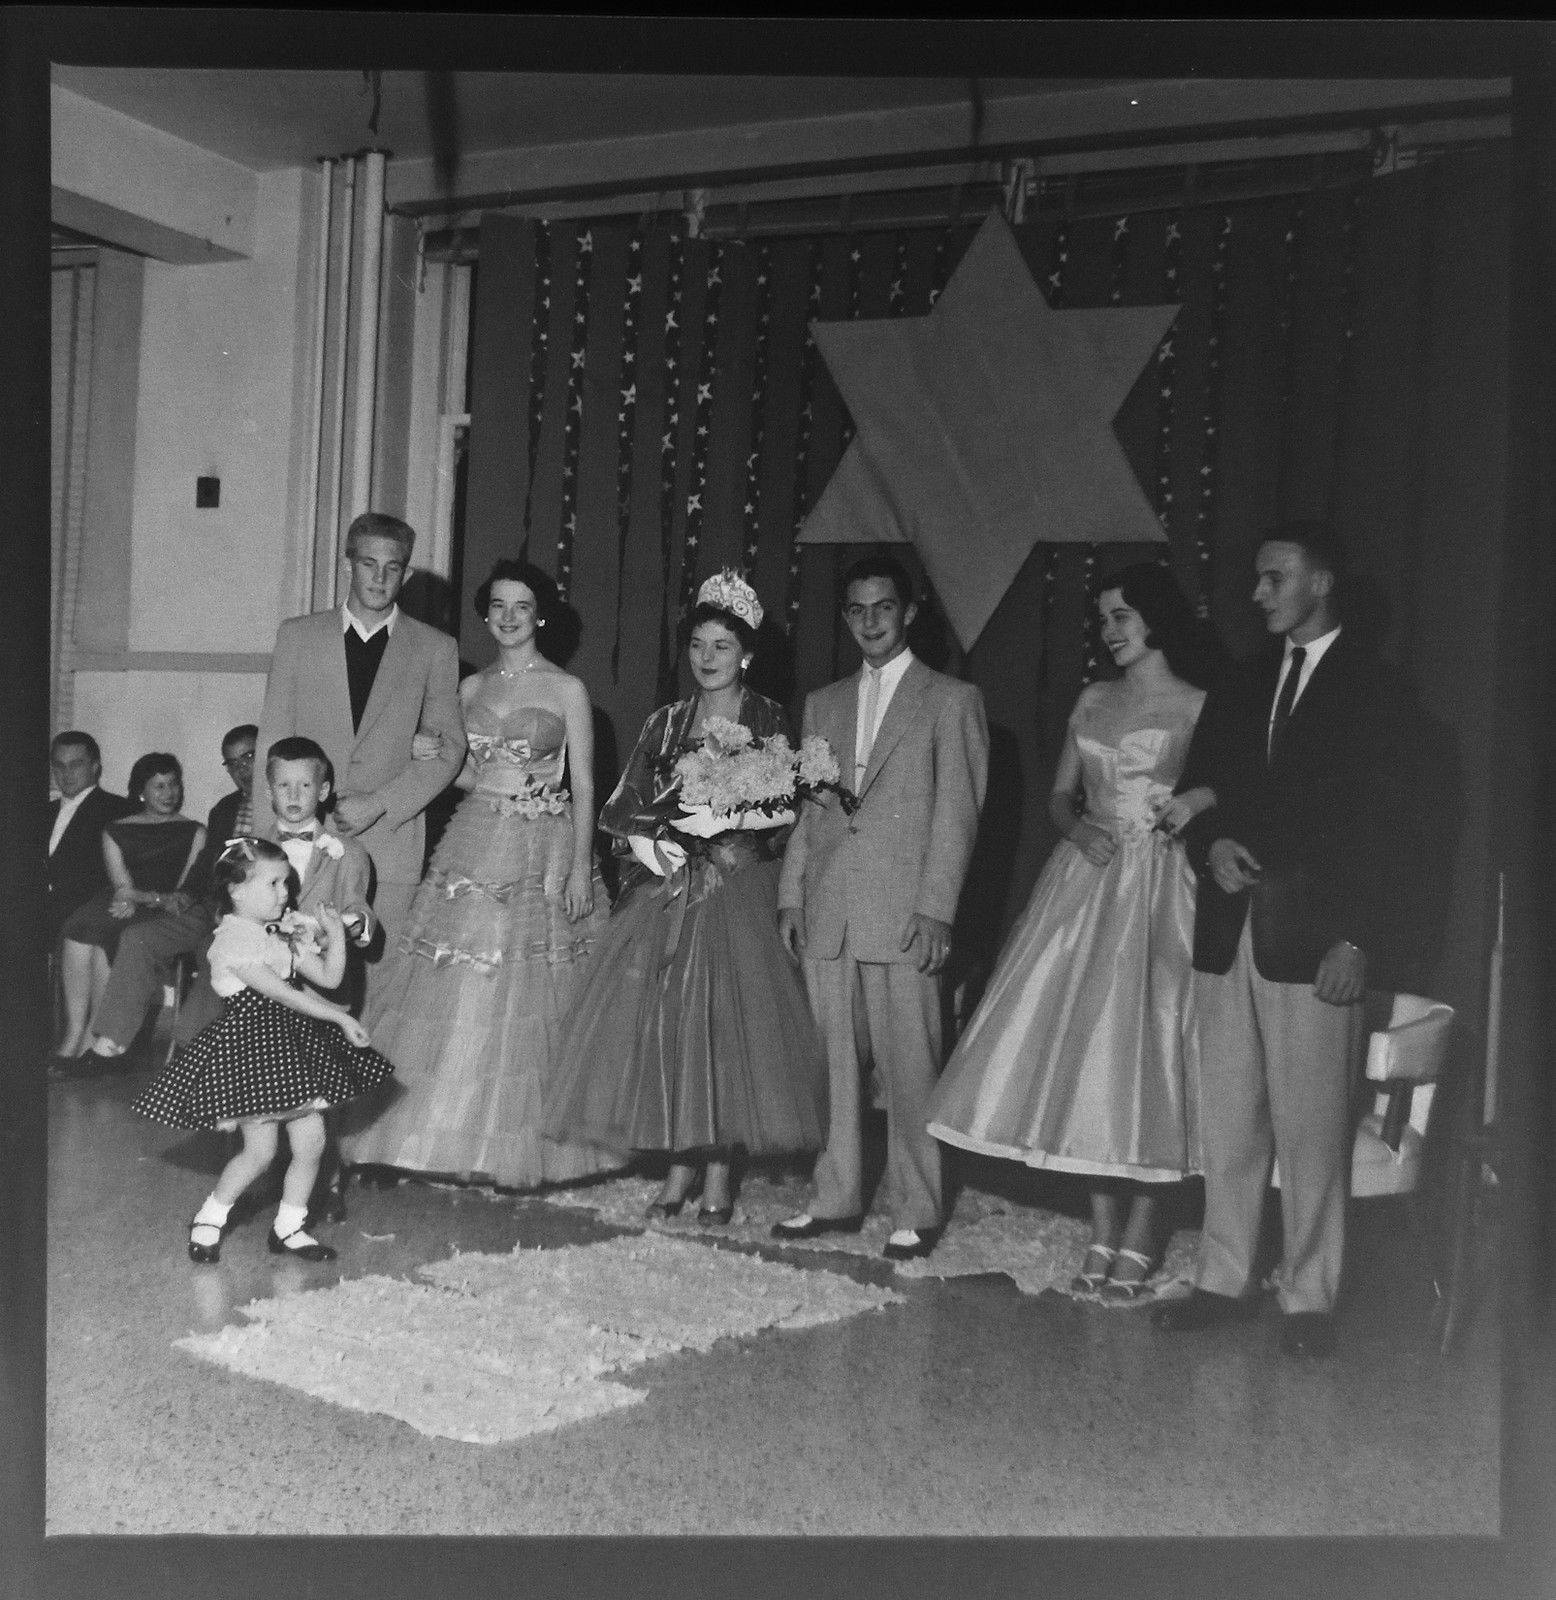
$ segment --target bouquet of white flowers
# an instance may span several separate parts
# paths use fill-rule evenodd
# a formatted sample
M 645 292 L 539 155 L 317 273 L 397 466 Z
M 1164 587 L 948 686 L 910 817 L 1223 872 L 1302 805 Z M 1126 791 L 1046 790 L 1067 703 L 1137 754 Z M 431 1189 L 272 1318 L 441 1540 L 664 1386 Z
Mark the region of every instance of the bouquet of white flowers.
M 674 785 L 683 814 L 670 820 L 677 831 L 704 838 L 731 831 L 773 829 L 794 822 L 799 802 L 833 791 L 850 812 L 858 802 L 840 786 L 838 761 L 824 737 L 811 736 L 796 751 L 782 733 L 759 739 L 747 726 L 729 719 L 713 717 L 705 725 L 702 744 L 668 763 L 667 779 Z

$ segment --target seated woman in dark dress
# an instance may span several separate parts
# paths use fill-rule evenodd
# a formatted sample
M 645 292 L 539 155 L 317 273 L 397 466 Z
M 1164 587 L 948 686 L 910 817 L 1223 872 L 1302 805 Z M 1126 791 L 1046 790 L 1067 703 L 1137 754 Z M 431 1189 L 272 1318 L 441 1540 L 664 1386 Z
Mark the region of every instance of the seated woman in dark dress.
M 153 751 L 139 758 L 131 769 L 128 794 L 140 809 L 107 825 L 103 837 L 104 860 L 112 887 L 83 904 L 67 919 L 62 932 L 61 979 L 66 1015 L 65 1035 L 58 1055 L 75 1058 L 86 1052 L 93 1040 L 88 1025 L 104 990 L 120 934 L 130 921 L 187 909 L 190 900 L 182 887 L 205 844 L 206 828 L 181 814 L 183 787 L 181 766 L 175 755 Z

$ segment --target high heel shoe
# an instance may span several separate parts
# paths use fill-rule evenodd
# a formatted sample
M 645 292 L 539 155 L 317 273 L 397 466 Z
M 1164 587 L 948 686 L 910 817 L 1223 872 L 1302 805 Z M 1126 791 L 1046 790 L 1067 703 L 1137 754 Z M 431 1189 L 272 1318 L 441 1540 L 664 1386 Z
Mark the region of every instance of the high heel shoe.
M 337 1253 L 333 1248 L 310 1238 L 301 1227 L 281 1238 L 272 1226 L 267 1237 L 267 1244 L 271 1254 L 286 1254 L 316 1263 L 335 1259 Z M 287 1241 L 303 1236 L 308 1242 L 294 1245 Z
M 1075 1294 L 1091 1294 L 1099 1292 L 1107 1281 L 1120 1252 L 1112 1247 L 1094 1243 L 1088 1247 L 1081 1271 L 1071 1279 L 1070 1291 Z M 1102 1271 L 1087 1271 L 1087 1266 L 1094 1257 L 1102 1260 Z
M 1138 1265 L 1141 1274 L 1137 1277 L 1125 1279 L 1111 1278 L 1101 1286 L 1100 1293 L 1104 1299 L 1127 1303 L 1135 1301 L 1146 1292 L 1149 1282 L 1158 1265 L 1152 1258 L 1134 1250 L 1121 1248 L 1116 1253 L 1119 1260 L 1127 1260 Z
M 725 1226 L 731 1222 L 734 1208 L 733 1200 L 720 1207 L 701 1206 L 697 1213 L 697 1219 L 701 1224 Z
M 686 1202 L 686 1195 L 672 1201 L 657 1198 L 646 1207 L 644 1214 L 645 1220 L 664 1220 L 678 1216 Z

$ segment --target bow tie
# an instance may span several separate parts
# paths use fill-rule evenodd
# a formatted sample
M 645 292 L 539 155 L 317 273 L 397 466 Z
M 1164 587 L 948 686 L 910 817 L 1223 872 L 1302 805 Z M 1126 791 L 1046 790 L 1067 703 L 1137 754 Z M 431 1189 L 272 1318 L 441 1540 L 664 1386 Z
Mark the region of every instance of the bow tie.
M 316 835 L 313 831 L 291 831 L 277 828 L 278 839 L 283 842 L 290 840 L 296 840 L 305 841 L 310 843 L 314 842 Z

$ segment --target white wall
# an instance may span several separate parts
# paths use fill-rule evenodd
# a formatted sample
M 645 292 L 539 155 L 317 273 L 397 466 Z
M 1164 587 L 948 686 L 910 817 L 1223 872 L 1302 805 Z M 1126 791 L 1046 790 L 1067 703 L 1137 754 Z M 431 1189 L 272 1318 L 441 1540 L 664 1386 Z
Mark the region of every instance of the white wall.
M 298 467 L 310 442 L 305 349 L 299 352 L 298 325 L 310 317 L 311 248 L 307 248 L 316 178 L 295 168 L 260 176 L 254 254 L 251 260 L 199 266 L 146 263 L 137 421 L 129 646 L 132 651 L 266 652 L 273 642 L 276 624 L 297 605 L 303 540 Z M 206 474 L 220 478 L 220 508 L 196 509 L 195 479 Z
M 264 674 L 159 672 L 155 671 L 80 671 L 75 676 L 75 725 L 93 732 L 103 749 L 105 787 L 123 794 L 131 764 L 140 755 L 152 750 L 172 751 L 184 765 L 186 814 L 203 822 L 212 804 L 232 787 L 220 763 L 220 739 L 227 730 L 244 722 L 258 723 L 265 683 Z

